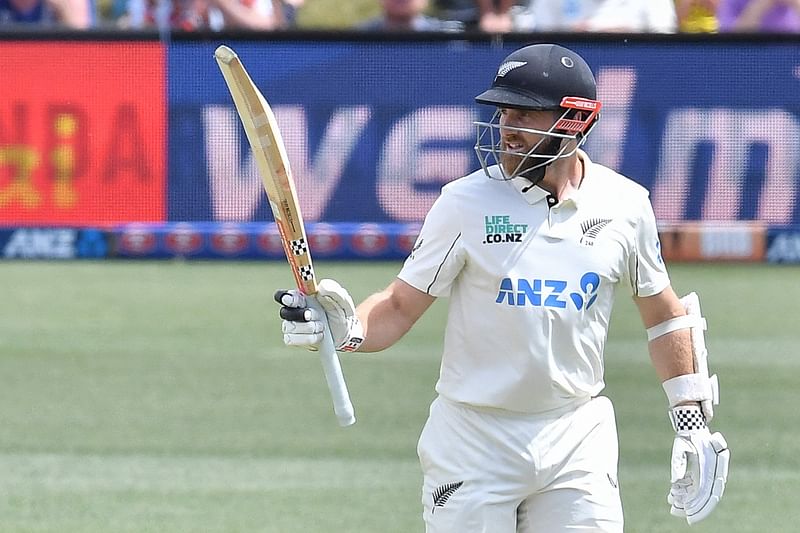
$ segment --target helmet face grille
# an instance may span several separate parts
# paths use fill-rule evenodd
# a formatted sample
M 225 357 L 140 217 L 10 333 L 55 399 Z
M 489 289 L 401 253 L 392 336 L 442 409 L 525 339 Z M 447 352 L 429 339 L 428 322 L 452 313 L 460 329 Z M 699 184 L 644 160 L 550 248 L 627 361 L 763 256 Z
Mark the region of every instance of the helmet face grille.
M 571 157 L 585 141 L 586 137 L 596 122 L 594 115 L 591 122 L 579 131 L 574 131 L 564 128 L 565 134 L 560 131 L 563 123 L 572 121 L 584 124 L 583 120 L 568 119 L 567 116 L 574 112 L 570 109 L 564 109 L 562 114 L 547 131 L 500 125 L 500 111 L 498 108 L 489 122 L 476 121 L 476 142 L 474 149 L 485 174 L 491 179 L 502 180 L 511 180 L 547 166 L 559 159 Z M 507 150 L 504 146 L 502 138 L 502 131 L 513 131 L 518 133 L 540 135 L 541 139 L 524 154 Z M 502 163 L 502 155 L 509 155 L 520 159 L 513 168 L 506 168 Z M 541 147 L 545 147 L 550 143 L 554 143 L 556 147 L 553 153 L 537 152 Z M 539 180 L 545 174 L 540 171 Z

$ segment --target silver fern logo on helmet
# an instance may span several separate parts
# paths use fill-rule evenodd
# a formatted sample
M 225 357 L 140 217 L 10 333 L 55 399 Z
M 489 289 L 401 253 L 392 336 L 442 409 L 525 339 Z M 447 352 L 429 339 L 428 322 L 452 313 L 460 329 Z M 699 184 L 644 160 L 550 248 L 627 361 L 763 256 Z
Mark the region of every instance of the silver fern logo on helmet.
M 509 61 L 500 65 L 496 77 L 503 77 L 511 71 L 515 69 L 523 66 L 527 64 L 527 62 L 515 61 Z

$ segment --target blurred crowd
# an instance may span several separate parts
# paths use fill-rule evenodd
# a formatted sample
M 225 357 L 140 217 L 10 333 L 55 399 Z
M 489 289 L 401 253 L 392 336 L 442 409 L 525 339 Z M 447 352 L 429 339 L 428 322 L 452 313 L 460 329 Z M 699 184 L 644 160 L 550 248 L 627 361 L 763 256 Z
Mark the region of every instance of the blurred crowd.
M 375 0 L 377 16 L 353 23 L 353 28 L 365 31 L 480 31 L 488 33 L 524 32 L 626 32 L 630 33 L 737 32 L 800 33 L 800 0 Z M 179 30 L 193 31 L 239 28 L 267 31 L 298 28 L 298 14 L 305 4 L 320 0 L 0 0 L 0 28 L 12 26 L 30 27 L 105 28 Z

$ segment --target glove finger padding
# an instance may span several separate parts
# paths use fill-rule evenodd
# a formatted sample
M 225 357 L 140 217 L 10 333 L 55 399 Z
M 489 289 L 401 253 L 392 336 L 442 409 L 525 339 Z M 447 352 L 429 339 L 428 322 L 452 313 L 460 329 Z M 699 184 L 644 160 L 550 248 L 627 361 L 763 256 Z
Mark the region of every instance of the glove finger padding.
M 282 323 L 282 332 L 285 334 L 301 334 L 310 335 L 324 332 L 324 323 L 320 320 L 311 320 L 306 322 L 300 321 L 294 321 L 284 320 Z M 315 317 L 314 310 L 309 309 Z
M 689 457 L 695 453 L 695 449 L 686 439 L 680 438 L 676 438 L 673 444 L 671 462 L 671 470 L 670 481 L 671 485 L 667 500 L 671 507 L 670 512 L 673 516 L 682 517 L 686 517 L 685 508 L 685 502 L 688 492 L 688 487 L 691 483 L 691 479 L 686 476 L 688 470 Z
M 324 279 L 319 282 L 318 287 L 317 299 L 326 313 L 332 336 L 337 350 L 348 351 L 356 351 L 363 341 L 364 335 L 363 327 L 356 314 L 356 309 L 352 298 L 347 291 L 336 280 Z
M 279 289 L 274 294 L 275 301 L 284 307 L 297 308 L 303 308 L 307 307 L 304 294 L 298 290 L 294 289 Z
M 726 440 L 721 433 L 711 434 L 703 421 L 703 427 L 692 426 L 691 430 L 679 427 L 673 444 L 671 464 L 671 487 L 668 501 L 671 505 L 671 515 L 685 517 L 689 524 L 697 523 L 710 515 L 723 496 L 728 474 L 730 455 Z M 699 413 L 701 408 L 697 406 L 676 407 L 674 411 L 680 413 L 672 418 L 685 421 L 690 417 L 696 425 L 695 410 Z
M 313 310 L 309 308 L 289 307 L 282 307 L 279 312 L 279 316 L 284 320 L 294 322 L 307 322 L 315 319 L 314 317 Z
M 312 351 L 316 351 L 323 338 L 324 326 L 324 318 L 320 312 L 307 306 L 306 297 L 301 291 L 293 290 L 277 290 L 274 296 L 275 301 L 282 305 L 278 314 L 283 319 L 281 327 L 283 335 L 283 341 L 285 345 L 290 346 L 304 347 Z
M 284 333 L 283 340 L 286 346 L 304 347 L 312 351 L 317 351 L 318 345 L 322 342 L 323 336 L 323 332 L 313 334 L 303 333 L 299 334 L 295 333 Z

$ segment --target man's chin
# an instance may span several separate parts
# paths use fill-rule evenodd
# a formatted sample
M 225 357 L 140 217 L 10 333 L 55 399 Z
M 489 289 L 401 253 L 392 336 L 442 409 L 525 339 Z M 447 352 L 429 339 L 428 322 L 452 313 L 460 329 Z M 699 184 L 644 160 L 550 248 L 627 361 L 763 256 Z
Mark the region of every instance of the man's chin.
M 538 183 L 544 177 L 545 167 L 541 166 L 534 169 L 535 161 L 531 160 L 526 160 L 522 157 L 504 155 L 499 162 L 502 167 L 504 174 L 507 179 L 512 179 L 518 177 L 524 177 L 533 184 Z
M 505 154 L 500 157 L 500 161 L 499 161 L 506 176 L 512 176 L 518 174 L 522 169 L 520 166 L 524 158 Z
M 500 163 L 507 177 L 508 176 L 515 176 L 526 175 L 530 170 L 536 164 L 536 160 L 532 159 L 527 159 L 523 157 L 513 156 L 506 155 L 506 156 L 500 158 Z

